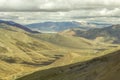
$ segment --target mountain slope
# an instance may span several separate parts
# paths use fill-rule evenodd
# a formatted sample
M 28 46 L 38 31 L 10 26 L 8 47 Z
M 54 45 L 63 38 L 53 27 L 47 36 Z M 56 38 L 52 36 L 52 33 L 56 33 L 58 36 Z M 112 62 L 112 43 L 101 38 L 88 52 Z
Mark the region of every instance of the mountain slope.
M 62 57 L 58 59 L 54 62 L 51 64 L 49 65 L 55 67 L 62 66 L 75 63 L 85 61 L 93 58 L 95 56 L 84 55 L 86 56 L 79 54 L 81 53 L 74 53 L 70 52 L 72 53 L 67 53 Z
M 28 28 L 27 27 L 20 24 L 16 23 L 12 21 L 6 21 L 0 20 L 0 24 L 6 24 L 10 26 L 19 28 L 31 33 L 39 33 L 41 32 L 34 31 Z
M 74 63 L 74 60 L 82 57 L 78 54 L 76 53 L 68 53 L 66 54 L 62 57 L 51 64 L 51 65 L 55 67 L 56 66 L 61 66 L 70 64 Z
M 91 29 L 87 31 L 83 31 L 77 30 L 75 31 L 74 29 L 74 31 L 76 35 L 74 36 L 78 36 L 83 37 L 89 39 L 96 39 L 98 37 L 103 37 L 105 42 L 109 41 L 110 39 L 112 43 L 120 43 L 120 35 L 119 37 L 120 29 L 120 25 L 113 25 L 108 27 L 97 29 Z
M 93 43 L 89 40 L 83 38 L 71 36 L 69 36 L 58 34 L 34 34 L 36 35 L 31 35 L 39 39 L 41 39 L 48 42 L 58 45 L 62 47 L 74 48 L 79 49 L 86 48 L 90 48 L 90 46 L 94 46 L 94 43 Z
M 26 56 L 27 59 L 24 61 L 28 61 L 26 62 L 30 61 L 31 57 L 30 59 L 30 55 L 29 57 L 28 54 L 25 53 L 29 52 L 27 53 L 31 52 L 35 53 L 34 50 L 38 51 L 42 49 L 50 49 L 49 47 L 41 42 L 30 37 L 25 34 L 26 33 L 18 32 L 10 31 L 3 28 L 0 28 L 0 46 L 2 53 L 1 51 L 1 55 L 0 57 L 2 57 L 1 59 L 3 59 L 3 57 L 1 56 L 5 56 L 7 60 L 7 56 L 10 57 L 10 56 L 14 56 L 15 57 L 16 55 L 16 59 L 19 59 L 17 60 L 22 59 L 20 60 L 25 59 L 24 57 Z
M 14 74 L 21 73 L 22 75 L 22 72 L 31 70 L 32 69 L 36 69 L 38 64 L 38 66 L 40 66 L 45 65 L 42 63 L 47 62 L 49 62 L 50 58 L 49 57 L 42 54 L 41 55 L 41 51 L 45 51 L 54 50 L 56 46 L 53 46 L 55 45 L 49 43 L 42 40 L 39 40 L 32 37 L 27 34 L 31 34 L 27 32 L 23 29 L 6 24 L 0 23 L 0 79 L 5 78 L 9 76 L 12 76 Z M 8 78 L 9 79 L 2 79 L 5 80 L 12 80 Z M 49 64 L 44 64 L 47 65 Z
M 120 78 L 120 50 L 118 50 L 116 51 L 103 56 L 95 58 L 91 60 L 84 62 L 74 64 L 66 66 L 59 67 L 55 68 L 48 69 L 46 70 L 38 71 L 29 75 L 23 77 L 16 80 L 29 80 L 27 79 L 32 80 L 119 80 Z

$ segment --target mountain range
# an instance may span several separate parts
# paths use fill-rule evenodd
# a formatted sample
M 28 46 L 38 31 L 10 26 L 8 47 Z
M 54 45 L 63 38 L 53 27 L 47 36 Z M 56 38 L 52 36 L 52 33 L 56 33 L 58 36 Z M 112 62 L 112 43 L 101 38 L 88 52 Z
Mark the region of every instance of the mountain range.
M 108 42 L 111 41 L 113 43 L 120 43 L 120 35 L 119 37 L 120 29 L 120 25 L 118 24 L 119 25 L 114 25 L 107 27 L 101 28 L 97 29 L 99 28 L 92 29 L 86 30 L 88 31 L 83 31 L 76 29 L 71 29 L 61 32 L 62 34 L 66 34 L 76 36 L 83 37 L 89 39 L 93 39 L 91 40 L 95 39 L 100 38 L 100 37 L 104 39 L 104 41 Z M 70 34 L 71 33 L 73 34 Z
M 106 23 L 100 24 L 96 22 L 97 23 L 90 22 L 92 23 L 88 22 L 83 22 L 71 21 L 67 21 L 65 22 L 49 22 L 35 23 L 26 25 L 27 27 L 33 30 L 44 32 L 44 33 L 49 32 L 58 32 L 69 29 L 77 28 L 81 30 L 87 30 L 93 28 L 98 28 L 110 26 L 111 24 Z

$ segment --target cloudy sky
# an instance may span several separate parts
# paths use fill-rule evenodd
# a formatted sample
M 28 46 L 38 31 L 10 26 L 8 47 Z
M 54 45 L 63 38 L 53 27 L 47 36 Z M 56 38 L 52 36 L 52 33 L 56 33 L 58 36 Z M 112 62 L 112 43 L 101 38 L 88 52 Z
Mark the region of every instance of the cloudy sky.
M 0 0 L 0 19 L 7 20 L 11 20 L 24 24 L 37 22 L 48 21 L 66 21 L 70 20 L 85 21 L 105 21 L 114 23 L 118 23 L 120 21 L 119 16 L 120 18 L 120 0 Z

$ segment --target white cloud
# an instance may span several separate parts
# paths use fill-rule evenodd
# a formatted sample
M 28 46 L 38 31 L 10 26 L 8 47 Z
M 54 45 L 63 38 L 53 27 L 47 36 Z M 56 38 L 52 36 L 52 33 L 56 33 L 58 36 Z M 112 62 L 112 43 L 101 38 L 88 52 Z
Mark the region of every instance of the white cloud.
M 120 9 L 118 8 L 112 9 L 114 10 L 109 10 L 105 8 L 106 9 L 104 9 L 100 11 L 99 12 L 101 16 L 114 16 L 119 15 L 120 11 Z
M 87 20 L 91 21 L 98 20 L 112 22 L 119 22 L 120 20 L 117 20 L 120 18 L 119 13 L 120 15 L 120 10 L 116 8 L 116 9 L 111 10 L 105 9 L 97 10 L 99 11 L 94 10 L 90 11 L 92 10 L 87 11 L 89 10 L 85 11 L 85 10 L 65 12 L 0 12 L 0 19 L 7 20 L 9 20 L 24 24 L 33 23 L 39 22 L 50 21 L 68 21 L 75 20 L 80 21 L 78 20 L 82 21 L 80 20 L 85 21 L 83 20 L 87 21 L 85 20 L 89 21 Z
M 103 17 L 101 18 L 106 20 L 106 18 L 102 18 L 104 17 L 119 16 L 120 16 L 120 0 L 0 0 L 0 19 L 4 19 L 16 21 L 22 23 L 29 23 L 33 22 L 48 21 L 52 20 L 56 21 L 69 20 L 80 20 L 87 16 L 93 16 L 90 19 L 90 20 L 94 20 L 95 19 L 94 16 L 101 16 Z M 23 12 L 25 11 L 32 11 L 30 12 Z M 111 19 L 115 20 L 116 19 L 117 21 L 117 18 Z M 21 12 L 16 12 L 19 11 Z M 101 19 L 100 17 L 99 19 Z M 6 11 L 8 12 L 5 12 Z
M 120 8 L 116 8 L 112 9 L 103 8 L 103 9 L 94 10 L 88 11 L 86 12 L 91 12 L 87 15 L 90 16 L 107 16 L 105 17 L 109 16 L 107 17 L 112 16 L 120 16 L 119 13 L 120 15 Z
M 48 11 L 52 12 L 59 11 L 69 11 L 73 10 L 88 9 L 96 9 L 107 8 L 111 9 L 116 8 L 120 8 L 120 0 L 0 0 L 0 11 Z

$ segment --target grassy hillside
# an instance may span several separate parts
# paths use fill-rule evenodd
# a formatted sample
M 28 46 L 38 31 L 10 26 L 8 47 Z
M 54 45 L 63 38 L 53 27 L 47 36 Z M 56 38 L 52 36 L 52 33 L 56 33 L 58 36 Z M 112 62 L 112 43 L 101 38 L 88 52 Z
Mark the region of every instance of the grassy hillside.
M 78 53 L 66 53 L 64 56 L 59 59 L 58 59 L 54 62 L 51 64 L 50 65 L 50 66 L 55 67 L 62 66 L 75 63 L 78 62 L 80 62 L 88 60 L 96 56 L 88 55 L 85 56 Z
M 93 54 L 95 55 L 100 52 L 106 50 L 113 48 L 118 46 L 118 45 L 106 43 L 104 43 L 98 40 L 90 40 L 80 37 L 71 36 L 58 33 L 54 34 L 56 33 L 52 34 L 53 33 L 49 34 L 51 33 L 47 34 L 35 34 L 29 35 L 39 40 L 47 41 L 48 42 L 58 46 L 62 48 L 63 49 L 59 51 L 65 51 L 67 53 L 72 53 L 70 52 L 77 53 L 85 55 L 91 54 L 89 55 Z
M 83 62 L 78 63 L 60 67 L 48 69 L 46 70 L 38 71 L 29 75 L 23 77 L 16 80 L 119 80 L 120 78 L 120 54 L 120 50 L 116 50 L 118 51 L 115 51 L 103 56 L 95 58 L 94 59 Z
M 7 61 L 10 61 L 5 59 L 10 59 L 11 63 L 12 61 L 15 62 L 19 61 L 24 62 L 33 62 L 32 57 L 33 56 L 31 56 L 33 52 L 34 54 L 36 50 L 37 51 L 45 49 L 50 49 L 52 48 L 48 46 L 50 45 L 44 43 L 41 41 L 39 41 L 33 38 L 28 36 L 28 34 L 27 36 L 25 32 L 20 29 L 20 32 L 19 29 L 15 28 L 16 31 L 10 31 L 14 29 L 11 28 L 11 30 L 6 29 L 2 28 L 0 28 L 0 47 L 1 51 L 0 56 L 1 54 L 0 59 Z M 41 54 L 38 54 L 36 55 L 41 57 Z M 44 58 L 43 55 L 42 57 Z M 29 55 L 30 53 L 31 55 Z
M 86 39 L 78 37 L 69 36 L 58 34 L 40 34 L 38 35 L 32 35 L 34 36 L 45 41 L 47 41 L 54 44 L 58 45 L 62 47 L 75 48 L 79 49 L 84 48 L 92 48 L 89 46 L 95 46 L 93 45 L 95 44 L 90 41 Z
M 19 28 L 10 26 L 11 25 L 3 24 L 4 23 L 0 24 L 0 79 L 3 78 L 10 76 L 14 74 L 21 73 L 25 71 L 28 71 L 34 68 L 35 70 L 35 66 L 40 66 L 45 64 L 45 65 L 49 63 L 43 63 L 46 62 L 51 62 L 48 60 L 51 60 L 49 56 L 46 56 L 40 53 L 43 51 L 51 51 L 55 49 L 57 47 L 55 46 L 54 45 L 49 43 L 42 40 L 38 40 L 34 38 L 33 38 L 28 35 L 29 33 Z M 22 71 L 21 69 L 22 67 Z M 9 78 L 8 80 L 10 80 Z

